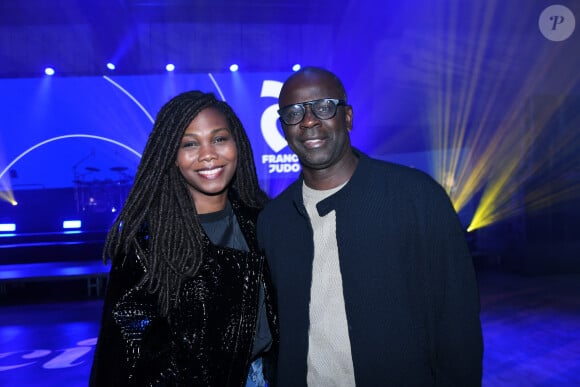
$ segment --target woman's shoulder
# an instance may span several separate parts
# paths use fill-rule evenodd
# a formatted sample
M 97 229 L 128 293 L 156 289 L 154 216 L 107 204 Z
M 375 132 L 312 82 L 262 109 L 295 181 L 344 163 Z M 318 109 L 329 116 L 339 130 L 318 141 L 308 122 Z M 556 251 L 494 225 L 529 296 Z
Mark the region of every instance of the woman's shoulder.
M 238 219 L 243 218 L 250 220 L 255 222 L 259 214 L 262 209 L 260 208 L 250 206 L 246 204 L 237 198 L 231 198 L 230 201 L 233 211 L 235 215 Z

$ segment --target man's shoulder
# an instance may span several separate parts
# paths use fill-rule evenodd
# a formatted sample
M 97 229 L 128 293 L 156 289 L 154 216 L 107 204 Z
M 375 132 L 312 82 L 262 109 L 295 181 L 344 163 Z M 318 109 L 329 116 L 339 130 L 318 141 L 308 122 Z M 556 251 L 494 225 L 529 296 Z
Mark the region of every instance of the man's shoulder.
M 425 198 L 429 198 L 433 200 L 438 197 L 445 198 L 446 194 L 441 185 L 430 175 L 426 172 L 417 168 L 412 167 L 375 158 L 367 157 L 363 164 L 365 166 L 357 179 L 357 192 L 367 189 L 372 191 L 379 190 L 384 190 L 391 195 L 395 195 L 408 200 L 425 200 Z
M 275 197 L 268 202 L 262 210 L 260 214 L 261 218 L 272 216 L 277 216 L 277 214 L 284 211 L 291 206 L 297 194 L 297 190 L 298 190 L 300 186 L 298 181 L 294 181 L 280 193 Z

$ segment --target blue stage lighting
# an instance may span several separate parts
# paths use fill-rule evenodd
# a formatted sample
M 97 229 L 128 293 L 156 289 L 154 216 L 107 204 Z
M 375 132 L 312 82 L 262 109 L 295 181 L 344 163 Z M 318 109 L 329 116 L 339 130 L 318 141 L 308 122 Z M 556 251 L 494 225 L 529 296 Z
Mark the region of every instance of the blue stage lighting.
M 165 69 L 169 72 L 171 72 L 175 70 L 175 65 L 173 64 L 167 64 L 165 67 Z
M 110 70 L 115 70 L 116 67 L 115 64 L 114 64 L 110 62 L 106 64 L 106 67 Z
M 50 67 L 46 67 L 44 71 L 46 75 L 51 76 L 55 74 L 55 72 L 54 68 Z
M 299 64 L 295 64 L 292 66 L 292 70 L 295 72 L 301 69 L 301 65 Z
M 236 72 L 240 69 L 239 68 L 238 64 L 231 64 L 229 68 L 231 72 Z

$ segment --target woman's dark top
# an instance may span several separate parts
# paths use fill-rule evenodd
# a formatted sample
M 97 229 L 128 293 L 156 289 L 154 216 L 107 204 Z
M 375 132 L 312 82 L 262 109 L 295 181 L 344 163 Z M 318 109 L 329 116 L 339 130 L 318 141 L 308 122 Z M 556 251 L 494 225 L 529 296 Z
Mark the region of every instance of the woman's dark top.
M 252 360 L 256 331 L 261 289 L 264 289 L 266 309 L 272 331 L 276 332 L 275 316 L 272 306 L 267 270 L 264 257 L 257 247 L 256 234 L 257 210 L 244 207 L 240 202 L 232 201 L 232 209 L 239 231 L 232 234 L 233 244 L 245 242 L 247 251 L 214 245 L 208 237 L 204 236 L 204 260 L 196 275 L 183 281 L 178 303 L 169 310 L 168 316 L 162 316 L 159 311 L 156 294 L 151 294 L 141 283 L 145 269 L 139 256 L 134 252 L 121 259 L 114 259 L 105 296 L 102 322 L 90 379 L 90 386 L 244 386 L 249 365 Z M 146 249 L 148 235 L 144 233 L 138 242 Z

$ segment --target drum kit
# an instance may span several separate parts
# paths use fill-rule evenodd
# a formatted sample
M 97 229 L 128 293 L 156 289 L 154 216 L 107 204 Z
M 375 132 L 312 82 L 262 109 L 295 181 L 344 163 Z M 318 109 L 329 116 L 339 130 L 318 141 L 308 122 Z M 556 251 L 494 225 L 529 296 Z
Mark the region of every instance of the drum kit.
M 75 174 L 74 183 L 76 204 L 78 213 L 94 213 L 115 212 L 119 211 L 125 200 L 131 187 L 133 177 L 127 173 L 128 168 L 123 166 L 116 166 L 109 168 L 109 173 L 103 173 L 99 167 L 87 166 L 84 174 Z

